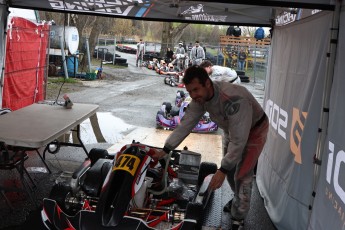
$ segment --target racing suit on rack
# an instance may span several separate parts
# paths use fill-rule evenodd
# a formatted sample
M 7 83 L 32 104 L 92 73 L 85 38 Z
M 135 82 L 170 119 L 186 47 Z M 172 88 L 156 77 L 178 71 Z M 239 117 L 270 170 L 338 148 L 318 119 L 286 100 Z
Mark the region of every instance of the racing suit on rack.
M 244 87 L 239 85 L 226 82 L 213 82 L 214 94 L 213 98 L 206 102 L 202 105 L 192 101 L 189 105 L 184 116 L 181 121 L 180 125 L 173 131 L 165 142 L 164 151 L 175 149 L 189 134 L 198 122 L 202 115 L 207 111 L 212 121 L 216 122 L 220 128 L 224 130 L 223 143 L 223 157 L 221 161 L 221 166 L 219 170 L 227 175 L 227 179 L 235 196 L 232 201 L 231 214 L 232 218 L 237 219 L 244 219 L 249 211 L 251 195 L 253 175 L 255 166 L 266 141 L 269 124 L 268 118 L 261 106 L 250 92 Z

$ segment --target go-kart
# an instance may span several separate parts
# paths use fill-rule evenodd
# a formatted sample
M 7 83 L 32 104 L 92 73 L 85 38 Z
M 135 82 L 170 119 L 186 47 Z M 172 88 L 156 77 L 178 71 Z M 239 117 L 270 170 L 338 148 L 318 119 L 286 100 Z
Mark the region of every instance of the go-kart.
M 172 151 L 163 159 L 155 162 L 152 157 L 154 147 L 134 142 L 125 146 L 116 154 L 114 160 L 104 151 L 91 151 L 87 160 L 74 173 L 70 184 L 55 184 L 48 198 L 44 199 L 41 214 L 44 225 L 49 229 L 156 229 L 163 226 L 163 229 L 182 230 L 201 229 L 203 213 L 213 192 L 208 189 L 208 185 L 217 168 L 217 164 L 205 162 L 200 164 L 201 154 L 185 150 Z
M 178 72 L 177 74 L 171 75 L 167 75 L 164 79 L 164 83 L 173 87 L 184 87 L 184 86 L 183 82 L 182 84 L 183 72 Z
M 171 130 L 175 129 L 180 122 L 185 113 L 186 108 L 191 101 L 192 100 L 188 93 L 186 93 L 182 90 L 178 90 L 176 96 L 175 102 L 175 106 L 172 106 L 170 102 L 163 102 L 161 107 L 159 111 L 157 112 L 156 117 L 156 124 L 157 128 L 161 128 Z M 218 125 L 210 119 L 208 113 L 205 113 L 201 118 L 197 125 L 193 128 L 192 132 L 205 133 L 216 132 L 218 129 Z

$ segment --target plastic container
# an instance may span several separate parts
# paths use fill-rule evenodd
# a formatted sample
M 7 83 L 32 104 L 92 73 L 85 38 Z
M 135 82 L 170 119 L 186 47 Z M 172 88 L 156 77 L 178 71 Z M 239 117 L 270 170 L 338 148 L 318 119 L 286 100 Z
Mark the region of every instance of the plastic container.
M 67 63 L 67 67 L 68 73 L 69 75 L 73 75 L 78 72 L 78 68 L 79 62 L 77 57 L 75 56 L 68 56 L 67 58 L 66 56 Z
M 86 73 L 85 80 L 95 80 L 96 78 L 96 73 Z
M 51 26 L 50 35 L 50 48 L 61 49 L 60 36 L 61 36 L 64 42 L 64 48 L 67 48 L 70 54 L 76 54 L 79 44 L 79 35 L 78 31 L 76 27 L 64 26 L 59 26 L 53 25 Z

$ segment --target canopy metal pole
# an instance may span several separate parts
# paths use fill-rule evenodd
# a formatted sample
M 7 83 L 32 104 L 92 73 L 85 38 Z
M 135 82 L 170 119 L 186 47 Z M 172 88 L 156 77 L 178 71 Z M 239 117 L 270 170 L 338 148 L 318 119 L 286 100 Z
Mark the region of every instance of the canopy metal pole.
M 113 60 L 113 65 L 115 65 L 116 61 L 115 62 L 116 58 L 116 38 L 115 36 L 114 43 L 114 47 Z
M 2 15 L 0 15 L 0 21 L 2 21 L 6 22 L 6 23 L 3 28 L 3 34 L 0 35 L 3 41 L 0 47 L 0 50 L 1 48 L 3 52 L 2 52 L 3 54 L 0 61 L 2 65 L 0 65 L 1 66 L 0 79 L 0 108 L 2 108 L 3 91 L 4 83 L 5 66 L 6 60 L 6 54 L 7 28 L 8 23 L 9 7 L 7 6 L 0 6 L 1 7 L 5 8 L 0 11 L 4 14 Z
M 62 60 L 64 71 L 65 79 L 68 79 L 68 73 L 67 66 L 66 62 L 67 62 L 65 54 L 63 40 L 62 36 L 59 36 L 60 40 L 60 44 L 61 52 Z
M 335 62 L 339 32 L 339 26 L 341 6 L 341 0 L 337 0 L 333 14 L 332 23 L 330 30 L 330 42 L 327 55 L 326 72 L 326 77 L 324 86 L 323 91 L 323 99 L 319 127 L 319 131 L 317 143 L 317 147 L 315 155 L 314 164 L 313 190 L 310 205 L 310 210 L 312 210 L 313 203 L 315 198 L 317 185 L 319 180 L 321 165 L 322 157 L 325 145 L 327 133 L 329 117 L 330 97 L 332 86 L 334 71 Z M 312 211 L 310 211 L 309 216 L 309 223 L 311 217 Z
M 89 73 L 91 73 L 91 64 L 90 51 L 89 44 L 89 40 L 90 39 L 86 38 L 86 47 L 87 57 L 88 63 Z M 97 52 L 97 59 L 98 57 L 98 50 Z

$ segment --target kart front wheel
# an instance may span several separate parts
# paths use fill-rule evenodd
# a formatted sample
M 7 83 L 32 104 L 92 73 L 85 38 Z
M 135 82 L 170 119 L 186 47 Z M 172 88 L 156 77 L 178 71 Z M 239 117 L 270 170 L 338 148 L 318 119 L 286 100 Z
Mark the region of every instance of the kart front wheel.
M 68 185 L 66 185 L 62 183 L 59 183 L 54 185 L 50 193 L 49 198 L 56 201 L 56 202 L 62 210 L 64 212 L 69 215 L 73 215 L 77 213 L 78 210 L 75 210 L 76 207 L 71 205 L 68 201 L 73 195 L 72 190 L 72 188 Z
M 89 157 L 91 161 L 91 165 L 95 165 L 94 164 L 97 160 L 102 158 L 103 159 L 110 159 L 111 157 L 108 152 L 107 150 L 98 148 L 92 148 L 89 153 Z
M 208 175 L 216 173 L 217 169 L 217 165 L 215 163 L 209 162 L 202 162 L 200 165 L 198 177 L 198 184 L 196 184 L 200 187 L 202 184 L 204 180 Z

